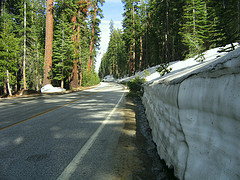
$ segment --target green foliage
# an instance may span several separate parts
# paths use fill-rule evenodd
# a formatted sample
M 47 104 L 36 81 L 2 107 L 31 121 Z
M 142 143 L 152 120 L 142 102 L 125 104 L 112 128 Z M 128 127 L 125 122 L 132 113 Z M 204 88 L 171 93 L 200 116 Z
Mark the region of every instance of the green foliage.
M 110 39 L 107 52 L 103 56 L 98 75 L 102 78 L 107 75 L 112 75 L 116 78 L 125 76 L 147 68 L 147 67 L 195 56 L 197 61 L 204 61 L 204 57 L 203 52 L 208 49 L 229 44 L 240 40 L 240 30 L 239 21 L 240 17 L 239 4 L 239 0 L 223 0 L 219 1 L 213 0 L 153 0 L 149 1 L 145 0 L 123 0 L 124 7 L 122 31 L 118 29 L 114 29 L 113 22 L 111 26 Z M 55 0 L 54 7 L 54 20 L 53 63 L 52 76 L 54 84 L 59 85 L 61 81 L 64 81 L 66 89 L 72 76 L 73 65 L 73 61 L 77 62 L 78 74 L 79 85 L 95 84 L 98 81 L 94 73 L 87 74 L 85 71 L 87 68 L 89 56 L 93 57 L 93 67 L 100 40 L 100 31 L 99 26 L 102 15 L 101 7 L 105 1 L 101 0 L 92 0 L 90 6 L 87 0 L 77 4 L 74 0 Z M 10 0 L 1 0 L 1 6 L 0 27 L 0 94 L 2 94 L 6 83 L 6 69 L 10 74 L 10 80 L 11 88 L 22 89 L 23 55 L 23 38 L 24 30 L 23 26 L 24 14 L 24 1 Z M 26 0 L 26 17 L 27 21 L 26 36 L 26 71 L 27 87 L 30 89 L 37 89 L 41 88 L 44 64 L 45 36 L 46 0 Z M 90 43 L 93 39 L 93 50 L 90 54 Z M 163 67 L 160 72 L 167 73 L 169 69 Z M 97 18 L 94 17 L 94 11 L 97 6 Z M 72 23 L 72 18 L 76 16 L 76 23 Z M 90 80 L 91 76 L 94 80 Z
M 146 77 L 151 75 L 151 73 L 149 71 L 145 70 L 144 69 L 144 74 L 142 74 Z
M 197 55 L 197 61 L 202 61 L 205 59 L 202 53 L 207 49 L 216 47 L 216 45 L 220 45 L 221 42 L 224 38 L 221 28 L 217 27 L 219 24 L 219 17 L 216 16 L 216 4 L 211 1 L 194 0 L 190 0 L 185 3 L 184 9 L 183 24 L 182 29 L 179 33 L 183 36 L 183 41 L 187 47 L 187 57 L 192 57 Z
M 132 79 L 132 80 L 127 83 L 127 85 L 131 93 L 135 93 L 140 92 L 140 91 L 142 87 L 142 83 L 143 85 L 146 81 L 146 80 L 145 78 L 141 78 L 138 76 L 136 76 L 136 77 Z
M 109 74 L 115 77 L 117 72 L 121 76 L 128 75 L 152 66 L 191 57 L 195 57 L 197 61 L 205 61 L 203 53 L 206 50 L 231 43 L 240 39 L 240 29 L 239 22 L 240 16 L 239 5 L 239 1 L 235 0 L 224 1 L 209 0 L 205 1 L 201 0 L 153 0 L 149 1 L 141 0 L 123 0 L 124 7 L 123 20 L 123 30 L 122 34 L 123 46 L 120 51 L 116 51 L 113 26 L 111 32 L 111 38 L 108 48 L 108 52 L 104 55 L 99 72 L 100 78 Z M 118 57 L 122 54 L 122 58 L 116 58 L 116 52 L 119 52 Z M 116 71 L 115 66 L 118 66 L 123 65 Z
M 96 75 L 98 74 L 94 72 L 90 72 L 84 71 L 83 74 L 82 82 L 82 86 L 86 87 L 87 86 L 91 86 L 96 85 L 100 83 L 100 79 L 98 75 Z
M 19 54 L 19 41 L 13 31 L 14 27 L 14 23 L 12 19 L 12 16 L 6 12 L 5 11 L 2 17 L 3 23 L 3 28 L 1 32 L 0 30 L 0 86 L 3 86 L 6 81 L 7 76 L 6 72 L 8 69 L 10 76 L 10 85 L 15 85 L 16 83 L 16 72 L 18 71 L 17 66 L 17 57 Z
M 0 53 L 2 53 L 1 60 L 3 67 L 1 63 L 2 73 L 2 78 L 0 82 L 0 94 L 3 93 L 4 86 L 6 75 L 6 67 L 10 74 L 10 81 L 11 89 L 16 90 L 16 91 L 23 88 L 23 79 L 22 81 L 23 73 L 23 54 L 24 48 L 23 44 L 24 38 L 24 24 L 23 26 L 24 18 L 24 1 L 10 0 L 12 1 L 2 1 L 1 6 L 2 13 L 0 17 L 0 30 L 1 34 L 0 39 Z M 45 6 L 44 8 L 45 0 L 31 0 L 33 1 L 26 0 L 26 32 L 26 50 L 25 48 L 26 56 L 26 81 L 28 89 L 39 89 L 41 84 L 41 80 L 43 75 L 43 56 L 44 52 L 45 24 Z
M 232 43 L 240 40 L 240 4 L 239 0 L 226 0 L 224 1 L 210 1 L 209 3 L 211 7 L 214 7 L 215 11 L 215 17 L 217 17 L 218 24 L 217 22 L 216 27 L 221 33 L 221 37 L 218 37 L 217 41 L 221 42 L 221 45 L 224 45 Z
M 73 12 L 74 6 L 66 8 L 66 4 L 70 5 L 68 0 L 64 2 L 60 1 L 57 5 L 55 9 L 56 18 L 54 31 L 53 52 L 53 56 L 52 79 L 52 83 L 57 86 L 59 86 L 60 82 L 64 83 L 66 88 L 67 87 L 66 83 L 68 78 L 71 74 L 73 65 L 74 55 L 74 47 L 72 39 L 74 32 L 72 27 L 71 18 L 73 16 Z
M 168 68 L 169 66 L 169 64 L 167 63 L 163 63 L 165 64 L 162 64 L 158 67 L 156 71 L 159 72 L 160 76 L 164 76 L 166 74 L 171 72 L 172 68 Z
M 114 79 L 115 78 L 123 77 L 127 72 L 127 60 L 126 62 L 127 57 L 125 47 L 125 43 L 124 43 L 121 30 L 113 28 L 113 22 L 111 22 L 110 25 L 111 30 L 109 31 L 111 32 L 110 36 L 110 40 L 108 46 L 107 52 L 103 56 L 99 70 L 99 77 L 103 78 L 104 77 L 107 75 L 113 75 Z

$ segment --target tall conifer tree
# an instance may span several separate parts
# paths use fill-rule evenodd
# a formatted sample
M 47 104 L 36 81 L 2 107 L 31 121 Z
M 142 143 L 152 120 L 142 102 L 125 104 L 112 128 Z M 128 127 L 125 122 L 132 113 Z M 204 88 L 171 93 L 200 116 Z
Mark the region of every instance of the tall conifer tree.
M 44 70 L 44 74 L 43 85 L 50 84 L 51 84 L 51 81 L 50 72 L 52 69 L 52 53 L 53 35 L 53 4 L 54 0 L 47 0 L 47 4 L 46 21 L 46 30 L 45 47 L 45 59 Z
M 54 85 L 60 86 L 63 88 L 65 87 L 65 83 L 71 75 L 71 71 L 73 66 L 74 52 L 74 48 L 72 40 L 73 35 L 73 31 L 71 22 L 71 18 L 73 14 L 72 8 L 70 8 L 71 4 L 69 0 L 58 0 L 56 6 L 55 5 L 56 18 L 54 31 L 53 52 L 53 66 L 52 70 L 53 78 Z
M 1 48 L 0 55 L 0 86 L 5 88 L 3 89 L 6 94 L 8 89 L 8 95 L 12 95 L 12 88 L 10 87 L 14 87 L 16 84 L 17 61 L 16 60 L 17 56 L 19 56 L 19 40 L 14 33 L 14 22 L 12 17 L 3 7 L 2 24 L 2 29 L 0 32 L 0 50 Z

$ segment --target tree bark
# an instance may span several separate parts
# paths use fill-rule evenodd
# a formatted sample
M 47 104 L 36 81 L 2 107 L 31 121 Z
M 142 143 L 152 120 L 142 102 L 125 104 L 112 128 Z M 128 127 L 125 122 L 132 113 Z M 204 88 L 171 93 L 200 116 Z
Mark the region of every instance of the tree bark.
M 24 0 L 24 50 L 23 65 L 23 89 L 25 90 L 27 89 L 26 80 L 26 0 Z
M 140 48 L 140 54 L 139 65 L 139 69 L 142 70 L 143 60 L 143 39 L 141 35 L 140 38 L 140 46 L 141 50 Z
M 237 32 L 240 37 L 240 0 L 238 0 L 238 28 Z M 240 44 L 240 39 L 237 39 L 239 42 Z
M 82 73 L 81 71 L 79 76 L 78 63 L 79 63 L 77 58 L 74 58 L 76 59 L 73 62 L 73 68 L 71 76 L 69 77 L 70 85 L 70 89 L 77 88 L 78 88 L 81 83 L 81 79 L 79 82 L 79 78 L 81 78 L 81 73 Z M 72 38 L 73 43 L 75 47 L 75 53 L 76 57 L 77 57 L 79 52 L 78 45 L 80 37 L 79 35 L 80 31 L 80 28 L 78 24 L 77 26 L 77 14 L 71 20 L 74 25 L 73 26 L 73 30 L 75 33 Z M 78 2 L 79 8 L 78 12 L 77 13 L 82 13 L 84 16 L 84 20 L 87 15 L 89 2 L 84 0 Z
M 169 31 L 169 5 L 167 0 L 166 1 L 166 30 L 165 37 L 166 41 L 165 48 L 165 62 L 169 62 L 170 61 L 169 44 L 170 39 L 169 34 L 170 34 Z
M 132 12 L 132 16 L 133 20 L 132 18 L 133 23 L 132 21 L 133 29 L 133 41 L 131 45 L 130 46 L 130 75 L 131 77 L 134 73 L 135 75 L 135 55 L 136 57 L 135 50 L 135 44 L 136 46 L 135 37 L 135 28 L 134 13 L 134 6 L 132 1 L 132 7 L 131 12 L 132 10 L 131 14 Z
M 97 15 L 97 8 L 98 10 L 97 3 L 94 8 L 94 17 L 92 31 L 92 35 L 90 45 L 89 55 L 90 53 L 89 57 L 88 64 L 88 71 L 91 71 L 92 67 L 93 51 L 94 42 L 95 34 L 96 19 Z
M 37 62 L 36 71 L 37 75 L 36 80 L 36 87 L 35 85 L 37 92 L 39 89 L 39 79 L 40 81 L 39 74 L 39 57 L 38 44 L 37 45 Z
M 75 58 L 73 62 L 73 68 L 70 80 L 70 89 L 77 88 L 78 86 L 78 60 Z M 78 29 L 77 24 L 76 26 L 77 22 L 77 15 L 75 15 L 72 19 L 73 24 L 74 22 L 73 29 L 75 32 L 74 34 L 72 38 L 73 43 L 75 47 L 75 54 L 76 56 L 78 52 L 77 48 L 78 48 L 76 44 L 77 44 L 78 36 L 78 34 L 76 32 Z
M 134 9 L 134 4 L 132 9 L 133 17 L 133 51 L 132 64 L 133 68 L 132 66 L 133 69 L 132 70 L 134 75 L 136 70 L 135 64 L 136 54 L 136 46 L 135 48 L 136 44 L 136 34 L 135 25 L 134 12 L 135 14 Z
M 9 80 L 9 71 L 8 70 L 6 71 L 7 75 L 7 87 L 9 95 L 10 96 L 12 96 L 10 85 Z
M 7 94 L 7 85 L 5 84 L 7 84 L 6 80 L 5 80 L 3 88 L 4 92 L 4 94 Z
M 61 88 L 64 88 L 64 60 L 62 57 L 62 70 L 61 83 Z M 64 35 L 65 37 L 64 30 L 64 26 L 62 29 L 62 50 L 64 46 Z
M 73 68 L 71 77 L 70 82 L 70 89 L 77 88 L 78 86 L 78 73 L 77 60 L 74 60 L 73 63 Z
M 47 5 L 46 22 L 46 28 L 45 45 L 45 56 L 44 73 L 43 86 L 47 84 L 51 84 L 50 72 L 52 68 L 52 51 L 53 33 L 53 4 L 54 0 L 47 0 Z

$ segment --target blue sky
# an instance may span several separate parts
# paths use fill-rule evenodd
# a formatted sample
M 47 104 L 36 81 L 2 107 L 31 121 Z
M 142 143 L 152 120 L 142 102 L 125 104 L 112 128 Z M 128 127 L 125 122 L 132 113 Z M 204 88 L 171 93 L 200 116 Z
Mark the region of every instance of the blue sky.
M 121 28 L 122 26 L 122 21 L 123 5 L 121 1 L 122 0 L 106 0 L 103 6 L 102 7 L 104 17 L 101 21 L 100 27 L 101 31 L 101 35 L 100 50 L 98 51 L 96 67 L 96 71 L 98 71 L 102 56 L 106 52 L 109 40 L 110 33 L 109 26 L 111 20 L 113 20 L 115 29 L 116 28 Z

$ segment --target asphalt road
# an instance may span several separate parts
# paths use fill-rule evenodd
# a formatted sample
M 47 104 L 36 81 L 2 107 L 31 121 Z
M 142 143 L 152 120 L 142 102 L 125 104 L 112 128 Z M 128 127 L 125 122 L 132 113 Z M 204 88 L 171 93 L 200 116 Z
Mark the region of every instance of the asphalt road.
M 46 95 L 24 98 L 16 98 L 0 101 L 0 180 L 13 180 L 41 179 L 45 180 L 52 179 L 72 179 L 89 180 L 114 179 L 114 175 L 113 170 L 114 166 L 113 157 L 114 149 L 116 148 L 123 124 L 123 119 L 121 111 L 119 110 L 124 102 L 124 89 L 121 85 L 110 83 L 103 83 L 102 85 L 95 88 L 83 91 L 60 95 Z

